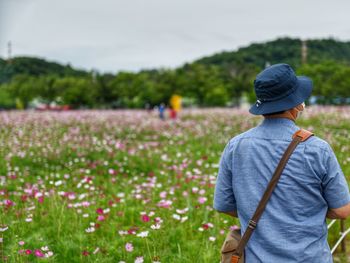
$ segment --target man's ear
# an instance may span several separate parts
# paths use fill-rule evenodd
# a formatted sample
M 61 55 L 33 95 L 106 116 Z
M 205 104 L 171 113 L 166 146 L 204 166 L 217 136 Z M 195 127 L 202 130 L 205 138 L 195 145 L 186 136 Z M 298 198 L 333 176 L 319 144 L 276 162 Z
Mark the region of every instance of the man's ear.
M 303 111 L 304 109 L 304 108 L 303 104 L 300 104 L 295 107 L 298 111 Z

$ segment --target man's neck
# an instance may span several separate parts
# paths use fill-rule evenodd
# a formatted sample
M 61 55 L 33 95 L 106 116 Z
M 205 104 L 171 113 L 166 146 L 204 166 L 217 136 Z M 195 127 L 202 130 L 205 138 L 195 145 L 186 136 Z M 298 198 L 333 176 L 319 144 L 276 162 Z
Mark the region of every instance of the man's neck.
M 286 118 L 292 120 L 294 123 L 297 117 L 297 113 L 292 110 L 289 110 L 284 112 L 283 113 L 267 115 L 264 115 L 264 117 L 268 119 L 273 118 Z

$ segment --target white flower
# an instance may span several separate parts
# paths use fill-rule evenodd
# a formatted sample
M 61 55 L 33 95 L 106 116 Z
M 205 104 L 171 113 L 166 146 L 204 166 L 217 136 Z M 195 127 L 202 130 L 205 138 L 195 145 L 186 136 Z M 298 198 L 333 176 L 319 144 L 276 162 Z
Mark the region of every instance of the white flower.
M 139 257 L 137 257 L 134 262 L 135 263 L 143 263 L 144 261 L 143 257 L 141 256 Z
M 141 233 L 137 234 L 138 237 L 142 237 L 143 238 L 148 236 L 149 231 L 142 231 L 144 232 L 139 232 Z
M 215 237 L 211 236 L 209 237 L 209 241 L 215 242 L 214 241 L 217 239 Z
M 84 230 L 88 233 L 91 233 L 95 231 L 95 228 L 94 227 L 90 227 Z
M 161 225 L 157 223 L 155 225 L 151 225 L 151 228 L 154 230 L 160 229 Z
M 45 246 L 40 248 L 42 249 L 40 250 L 44 251 L 48 251 L 49 250 L 48 246 Z
M 181 219 L 181 223 L 182 223 L 188 220 L 188 216 L 183 217 Z
M 3 232 L 7 230 L 8 228 L 8 226 L 6 226 L 2 228 L 0 226 L 0 232 Z
M 121 192 L 122 193 L 119 193 L 118 192 L 117 197 L 121 198 L 125 197 L 125 193 Z
M 55 186 L 59 186 L 62 185 L 62 180 L 57 181 L 55 182 Z
M 186 206 L 186 208 L 181 210 L 182 209 L 176 209 L 176 212 L 179 214 L 184 214 L 189 210 Z
M 107 208 L 103 210 L 103 213 L 106 214 L 110 212 L 110 208 Z
M 177 214 L 173 214 L 173 216 L 172 217 L 176 220 L 181 220 L 181 216 L 180 216 Z
M 118 235 L 124 236 L 122 235 L 127 235 L 128 233 L 128 231 L 125 231 L 121 230 L 117 232 L 120 234 Z
M 49 252 L 45 253 L 45 257 L 47 258 L 53 256 L 53 252 L 51 251 L 47 251 Z

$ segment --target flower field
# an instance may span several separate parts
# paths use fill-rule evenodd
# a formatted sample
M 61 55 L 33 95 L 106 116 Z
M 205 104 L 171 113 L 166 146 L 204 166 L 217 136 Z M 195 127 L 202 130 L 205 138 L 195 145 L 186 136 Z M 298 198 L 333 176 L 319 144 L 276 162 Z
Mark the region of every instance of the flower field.
M 211 208 L 219 158 L 224 146 L 230 138 L 256 125 L 262 120 L 258 117 L 252 117 L 246 110 L 228 109 L 183 110 L 178 120 L 159 120 L 156 113 L 141 111 L 82 111 L 60 112 L 0 112 L 0 261 L 7 262 L 156 262 L 219 262 L 219 250 L 227 231 L 238 224 L 237 220 L 216 212 Z M 346 175 L 350 175 L 350 107 L 309 107 L 297 125 L 308 129 L 331 144 Z M 330 245 L 335 243 L 339 230 L 336 226 L 329 234 Z

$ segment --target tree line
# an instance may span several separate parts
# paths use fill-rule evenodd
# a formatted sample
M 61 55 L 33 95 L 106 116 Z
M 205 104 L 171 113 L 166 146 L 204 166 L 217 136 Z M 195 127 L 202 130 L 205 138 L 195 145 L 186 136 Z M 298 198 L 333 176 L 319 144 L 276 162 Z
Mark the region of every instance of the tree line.
M 271 42 L 252 45 L 234 52 L 225 52 L 204 58 L 175 69 L 143 70 L 137 73 L 127 72 L 120 72 L 116 74 L 103 74 L 93 71 L 89 72 L 73 69 L 70 65 L 66 66 L 36 58 L 15 58 L 10 61 L 0 60 L 0 108 L 28 108 L 34 100 L 49 104 L 53 102 L 64 105 L 69 105 L 73 108 L 142 108 L 146 105 L 152 106 L 167 103 L 173 94 L 182 95 L 185 104 L 209 107 L 214 106 L 220 106 L 237 105 L 244 95 L 252 103 L 255 99 L 253 85 L 254 77 L 269 63 L 286 62 L 292 65 L 296 70 L 297 74 L 310 76 L 314 82 L 314 95 L 318 103 L 325 104 L 350 104 L 350 44 L 333 40 L 315 41 L 310 43 L 308 63 L 302 64 L 300 54 L 301 41 L 294 39 L 280 39 Z M 330 51 L 325 48 L 333 47 Z

